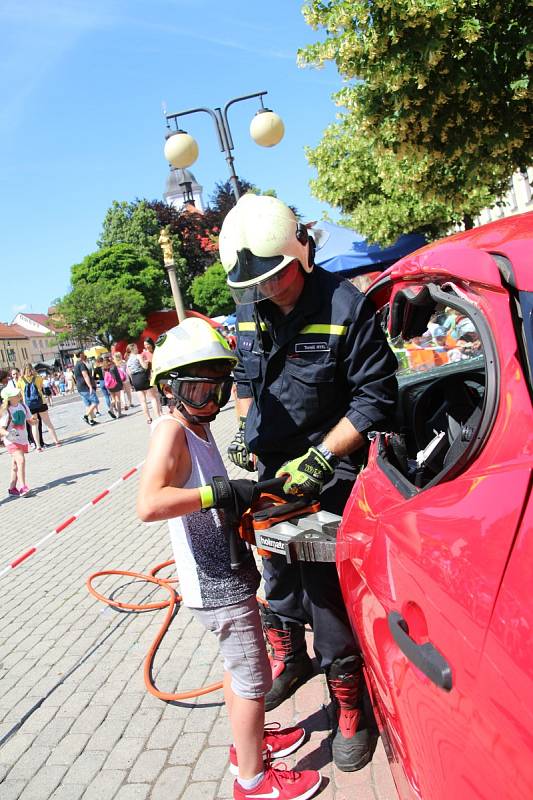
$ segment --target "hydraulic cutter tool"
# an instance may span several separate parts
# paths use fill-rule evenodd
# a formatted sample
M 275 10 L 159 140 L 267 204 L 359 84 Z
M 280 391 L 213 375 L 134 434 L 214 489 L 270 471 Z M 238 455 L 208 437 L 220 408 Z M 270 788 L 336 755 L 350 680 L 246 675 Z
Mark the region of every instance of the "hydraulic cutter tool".
M 301 496 L 287 496 L 282 493 L 283 477 L 258 483 L 259 496 L 250 509 L 245 512 L 238 525 L 239 538 L 257 547 L 260 554 L 267 557 L 273 553 L 283 555 L 289 563 L 298 560 L 304 561 L 335 562 L 336 535 L 341 516 L 320 509 L 320 502 Z

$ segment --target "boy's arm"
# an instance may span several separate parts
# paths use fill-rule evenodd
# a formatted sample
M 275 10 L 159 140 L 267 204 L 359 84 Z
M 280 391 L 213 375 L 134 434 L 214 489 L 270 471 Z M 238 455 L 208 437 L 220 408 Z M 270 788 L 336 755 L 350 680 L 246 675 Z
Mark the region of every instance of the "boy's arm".
M 230 509 L 239 518 L 245 510 L 251 506 L 255 496 L 256 482 L 248 480 L 238 480 L 230 481 L 222 476 L 214 478 L 208 485 L 195 488 L 178 488 L 187 481 L 190 473 L 190 466 L 184 430 L 177 424 L 167 425 L 165 423 L 158 426 L 152 436 L 146 461 L 142 471 L 137 502 L 137 513 L 144 522 L 164 520 L 209 508 Z
M 175 423 L 169 424 L 163 423 L 158 426 L 151 437 L 148 453 L 141 475 L 137 503 L 137 513 L 143 521 L 148 522 L 168 519 L 201 510 L 200 488 L 179 488 L 173 484 L 186 482 L 189 477 L 183 472 L 187 467 L 185 434 L 181 426 Z

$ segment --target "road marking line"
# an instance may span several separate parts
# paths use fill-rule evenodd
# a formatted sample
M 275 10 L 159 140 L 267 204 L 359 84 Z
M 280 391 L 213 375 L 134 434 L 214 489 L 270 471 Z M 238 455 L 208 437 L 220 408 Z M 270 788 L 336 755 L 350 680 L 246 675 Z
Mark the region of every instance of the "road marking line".
M 6 574 L 28 559 L 31 556 L 36 553 L 41 546 L 49 539 L 62 532 L 87 511 L 92 508 L 116 488 L 124 483 L 129 478 L 140 470 L 144 462 L 144 460 L 123 475 L 106 489 L 84 505 L 76 512 L 62 522 L 40 540 L 14 559 L 5 567 L 0 572 L 0 577 Z

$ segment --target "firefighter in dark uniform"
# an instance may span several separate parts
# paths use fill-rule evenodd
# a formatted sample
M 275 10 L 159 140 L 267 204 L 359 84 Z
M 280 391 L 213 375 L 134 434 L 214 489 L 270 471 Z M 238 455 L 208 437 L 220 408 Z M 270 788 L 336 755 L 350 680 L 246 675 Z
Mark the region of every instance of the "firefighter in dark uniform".
M 386 341 L 371 303 L 350 283 L 313 265 L 314 243 L 307 230 L 284 203 L 273 197 L 249 195 L 243 196 L 225 218 L 219 239 L 220 255 L 237 308 L 237 409 L 242 418 L 239 430 L 227 453 L 232 461 L 243 468 L 259 470 L 259 480 L 285 475 L 284 491 L 319 497 L 323 509 L 341 515 L 365 456 L 368 432 L 389 427 L 397 397 L 396 360 Z M 345 772 L 360 769 L 371 759 L 377 739 L 374 725 L 362 711 L 363 679 L 360 649 L 349 624 L 334 563 L 300 562 L 289 565 L 281 555 L 263 560 L 267 607 L 263 612 L 263 626 L 271 649 L 274 684 L 266 699 L 267 711 L 276 707 L 312 675 L 312 665 L 306 650 L 304 624 L 311 624 L 316 658 L 326 674 L 329 689 L 337 710 L 337 725 L 332 747 L 335 764 Z

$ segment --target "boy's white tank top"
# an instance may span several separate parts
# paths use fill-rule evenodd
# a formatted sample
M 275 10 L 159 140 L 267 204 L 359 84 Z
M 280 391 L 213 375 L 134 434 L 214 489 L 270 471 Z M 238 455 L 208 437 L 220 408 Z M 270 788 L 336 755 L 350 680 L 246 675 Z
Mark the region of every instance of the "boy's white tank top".
M 251 558 L 249 564 L 236 571 L 231 570 L 229 548 L 223 513 L 213 508 L 169 519 L 168 524 L 179 583 L 179 589 L 184 605 L 195 608 L 219 607 L 241 602 L 254 594 L 257 590 L 260 578 L 255 562 Z M 169 421 L 181 425 L 185 433 L 191 461 L 191 474 L 183 488 L 195 488 L 209 483 L 215 475 L 227 477 L 227 472 L 208 425 L 203 426 L 208 440 L 201 438 L 172 415 L 164 415 L 153 421 L 152 431 L 160 424 Z

